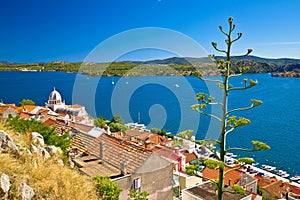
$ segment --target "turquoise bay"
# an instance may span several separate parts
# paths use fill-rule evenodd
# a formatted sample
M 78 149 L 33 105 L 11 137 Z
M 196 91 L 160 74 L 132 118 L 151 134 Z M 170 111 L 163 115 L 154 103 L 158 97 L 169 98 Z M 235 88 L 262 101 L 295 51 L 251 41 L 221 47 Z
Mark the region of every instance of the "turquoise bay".
M 209 125 L 210 119 L 201 115 L 199 125 L 197 120 L 198 114 L 190 109 L 191 104 L 196 100 L 191 98 L 191 90 L 197 92 L 203 91 L 207 93 L 207 86 L 201 81 L 193 77 L 128 77 L 124 78 L 114 77 L 101 77 L 98 84 L 98 77 L 80 75 L 84 82 L 76 99 L 72 103 L 74 82 L 77 75 L 63 72 L 0 72 L 0 99 L 5 103 L 17 103 L 24 99 L 32 99 L 38 105 L 44 105 L 54 86 L 61 93 L 67 104 L 76 103 L 86 105 L 87 111 L 96 116 L 103 116 L 110 119 L 113 114 L 120 113 L 126 122 L 139 121 L 150 126 L 154 125 L 174 134 L 182 130 L 196 127 L 197 139 L 205 138 Z M 235 92 L 231 94 L 229 107 L 234 108 L 235 105 L 246 106 L 250 104 L 250 99 L 262 99 L 263 105 L 251 111 L 237 113 L 237 115 L 249 118 L 252 122 L 248 126 L 239 128 L 228 137 L 228 147 L 250 147 L 251 140 L 260 140 L 272 146 L 270 151 L 250 153 L 233 152 L 241 156 L 252 156 L 261 164 L 273 165 L 280 169 L 286 170 L 292 175 L 300 174 L 300 131 L 299 127 L 300 111 L 300 94 L 300 79 L 294 78 L 278 78 L 272 77 L 268 74 L 248 74 L 243 77 L 238 77 L 231 82 L 235 85 L 240 86 L 244 77 L 259 81 L 258 86 L 244 92 Z M 96 84 L 96 91 L 92 100 L 88 95 L 91 87 Z M 119 98 L 118 101 L 112 101 L 112 97 Z M 137 86 L 134 90 L 133 85 Z

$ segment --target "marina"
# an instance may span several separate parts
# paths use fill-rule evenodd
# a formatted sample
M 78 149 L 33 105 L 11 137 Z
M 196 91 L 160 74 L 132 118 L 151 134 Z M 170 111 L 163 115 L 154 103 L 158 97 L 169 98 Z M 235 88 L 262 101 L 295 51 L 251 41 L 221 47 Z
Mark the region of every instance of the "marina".
M 268 177 L 273 178 L 273 177 L 284 182 L 290 182 L 290 184 L 296 186 L 296 187 L 300 187 L 300 176 L 298 175 L 291 177 L 290 176 L 286 171 L 282 170 L 277 170 L 275 166 L 273 166 L 262 164 L 259 168 L 259 164 L 260 163 L 256 162 L 250 165 L 244 165 L 242 170 L 248 173 L 252 176 L 258 175 L 259 176 L 266 178 Z M 197 153 L 199 153 L 202 159 L 217 159 L 220 153 L 216 152 L 212 152 L 209 148 L 197 144 L 196 146 L 198 150 Z M 236 166 L 238 162 L 237 161 L 237 155 L 236 155 L 232 153 L 226 153 L 225 158 L 225 162 L 227 166 L 232 167 Z

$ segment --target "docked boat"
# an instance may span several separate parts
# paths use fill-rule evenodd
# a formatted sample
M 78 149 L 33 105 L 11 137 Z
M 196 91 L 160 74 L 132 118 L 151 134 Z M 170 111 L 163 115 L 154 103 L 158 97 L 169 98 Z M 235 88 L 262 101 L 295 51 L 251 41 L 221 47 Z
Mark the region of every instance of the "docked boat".
M 300 176 L 295 176 L 290 178 L 292 179 L 290 180 L 295 181 L 300 181 Z
M 256 166 L 260 164 L 257 162 L 256 163 L 252 163 L 252 166 Z
M 264 165 L 264 164 L 260 167 L 263 169 L 267 169 L 271 166 L 267 165 Z
M 279 175 L 283 178 L 286 178 L 290 176 L 290 175 L 286 173 L 282 175 Z
M 276 170 L 276 167 L 270 166 L 267 170 L 272 172 Z
M 272 172 L 276 170 L 276 167 L 271 166 L 267 165 L 262 165 L 262 168 L 268 171 Z
M 280 176 L 281 176 L 287 173 L 287 172 L 282 170 L 278 170 L 277 174 Z
M 232 153 L 226 153 L 225 155 L 232 158 L 236 158 L 238 156 Z

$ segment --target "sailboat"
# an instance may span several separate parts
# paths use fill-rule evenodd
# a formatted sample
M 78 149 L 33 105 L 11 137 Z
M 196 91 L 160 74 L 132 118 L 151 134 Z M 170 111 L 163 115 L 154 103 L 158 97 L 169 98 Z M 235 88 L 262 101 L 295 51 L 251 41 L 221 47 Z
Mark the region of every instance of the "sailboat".
M 114 79 L 114 77 L 112 77 L 112 82 L 111 82 L 113 86 L 115 84 Z

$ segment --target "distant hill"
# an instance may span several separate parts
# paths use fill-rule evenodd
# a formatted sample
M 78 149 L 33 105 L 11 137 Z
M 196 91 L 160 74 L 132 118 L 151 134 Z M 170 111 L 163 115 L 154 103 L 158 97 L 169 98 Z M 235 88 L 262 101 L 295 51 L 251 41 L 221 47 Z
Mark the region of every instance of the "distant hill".
M 210 62 L 210 59 L 207 57 L 198 58 L 186 57 L 170 57 L 172 58 L 161 59 L 145 61 L 133 61 L 134 62 L 132 63 L 143 64 L 176 64 L 184 64 L 204 62 Z M 129 62 L 133 62 L 131 61 L 129 61 Z
M 41 62 L 37 63 L 29 63 L 23 64 L 7 62 L 0 62 L 0 70 L 5 71 L 51 71 L 74 72 L 79 72 L 85 74 L 92 75 L 115 76 L 149 76 L 153 75 L 168 76 L 172 76 L 183 75 L 187 76 L 197 69 L 206 75 L 216 75 L 214 71 L 213 64 L 208 57 L 197 58 L 189 57 L 171 57 L 171 58 L 143 61 L 131 61 L 113 62 L 108 65 L 104 63 L 83 62 L 74 62 L 58 61 L 45 63 Z M 247 66 L 251 67 L 248 73 L 275 73 L 294 72 L 299 75 L 300 67 L 300 59 L 282 58 L 275 59 L 267 58 L 263 58 L 255 56 L 248 56 L 244 57 L 232 59 L 232 72 L 239 72 L 238 67 Z M 225 59 L 225 57 L 220 56 L 216 56 L 216 59 Z M 165 67 L 169 65 L 169 68 Z
M 156 60 L 142 61 L 133 61 L 133 63 L 142 64 L 183 64 L 194 63 L 211 62 L 209 58 L 207 57 L 196 58 L 190 57 L 171 57 L 173 58 L 160 59 Z M 234 58 L 233 61 L 242 60 L 249 60 L 262 63 L 272 64 L 279 65 L 277 66 L 283 65 L 300 64 L 300 59 L 282 58 L 275 59 L 269 58 L 263 58 L 255 56 L 244 56 L 246 57 Z M 214 57 L 217 59 L 225 59 L 225 57 L 219 56 Z

